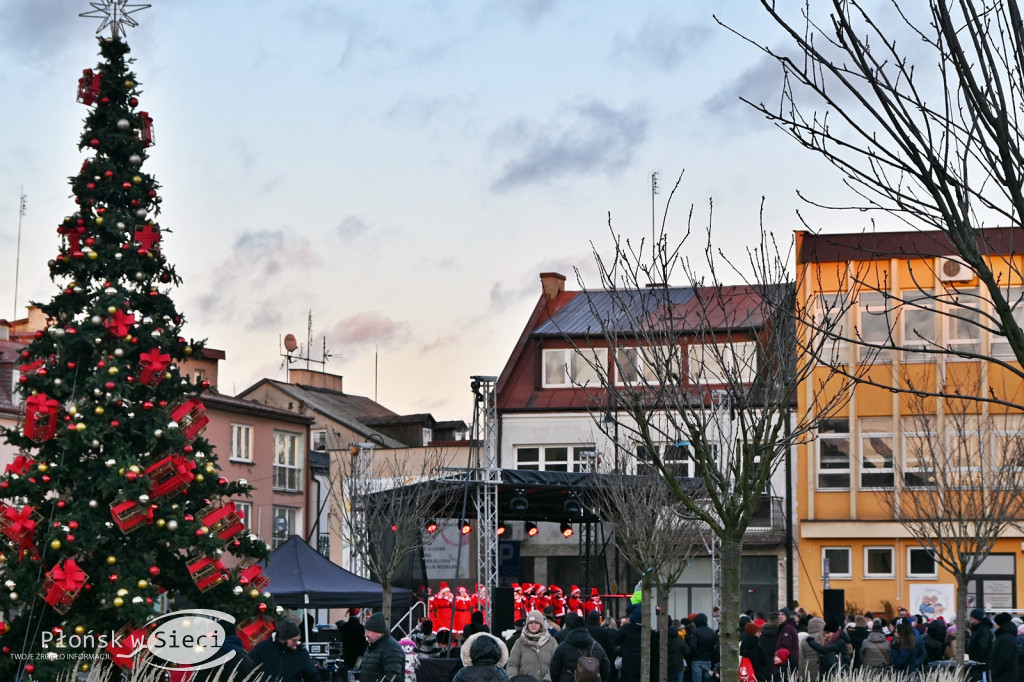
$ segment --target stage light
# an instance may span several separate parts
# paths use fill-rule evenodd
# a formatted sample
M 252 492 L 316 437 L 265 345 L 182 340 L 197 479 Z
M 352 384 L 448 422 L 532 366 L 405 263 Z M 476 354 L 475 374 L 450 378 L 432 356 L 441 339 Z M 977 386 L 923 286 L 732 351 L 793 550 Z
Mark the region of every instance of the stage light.
M 528 510 L 529 504 L 527 498 L 522 495 L 517 495 L 510 500 L 510 506 L 513 512 L 519 513 L 523 513 Z
M 468 535 L 472 530 L 471 524 L 467 521 L 463 519 L 460 524 L 461 533 L 464 535 Z
M 528 537 L 533 537 L 537 535 L 539 531 L 538 527 L 535 523 L 531 522 L 527 522 L 525 525 L 525 532 Z
M 435 532 L 438 528 L 437 522 L 432 520 L 427 522 L 426 527 L 425 525 L 426 532 L 431 534 Z
M 392 524 L 391 529 L 392 532 L 396 532 L 398 527 L 398 525 L 396 524 Z
M 574 532 L 571 524 L 567 523 L 562 523 L 560 527 L 561 532 L 564 538 L 568 538 L 572 536 Z
M 495 531 L 498 536 L 503 536 L 507 533 L 508 529 L 507 525 L 504 523 L 500 523 Z
M 563 507 L 566 512 L 569 516 L 578 516 L 582 515 L 582 506 L 578 499 L 574 498 L 570 498 L 564 502 Z

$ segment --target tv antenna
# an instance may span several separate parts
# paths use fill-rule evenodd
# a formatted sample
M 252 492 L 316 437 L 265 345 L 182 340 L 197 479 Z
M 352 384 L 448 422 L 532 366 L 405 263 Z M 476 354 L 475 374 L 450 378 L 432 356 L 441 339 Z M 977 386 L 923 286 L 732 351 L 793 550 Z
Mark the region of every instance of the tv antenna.
M 319 360 L 313 358 L 311 350 L 313 341 L 313 324 L 312 313 L 310 309 L 307 320 L 307 337 L 305 346 L 300 345 L 293 334 L 286 334 L 280 342 L 284 352 L 279 353 L 285 359 L 281 365 L 290 370 L 291 363 L 303 361 L 307 364 L 305 369 L 309 370 L 311 364 L 321 364 L 321 372 L 325 372 L 327 361 L 333 356 L 328 350 L 326 344 L 326 335 L 322 339 L 322 345 L 321 356 Z

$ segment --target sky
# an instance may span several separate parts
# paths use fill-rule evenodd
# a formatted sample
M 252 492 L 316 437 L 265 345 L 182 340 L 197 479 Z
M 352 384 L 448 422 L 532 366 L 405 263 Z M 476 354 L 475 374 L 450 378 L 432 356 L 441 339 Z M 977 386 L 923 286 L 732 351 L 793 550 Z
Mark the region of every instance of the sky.
M 735 258 L 757 242 L 763 197 L 765 225 L 785 244 L 799 225 L 797 190 L 831 196 L 841 188 L 839 175 L 739 100 L 779 101 L 781 70 L 712 16 L 773 47 L 780 36 L 750 0 L 624 2 L 552 0 L 265 1 L 261 0 L 153 0 L 127 35 L 142 91 L 140 108 L 153 116 L 156 142 L 144 167 L 161 185 L 163 250 L 184 281 L 171 295 L 187 319 L 186 334 L 227 352 L 220 368 L 220 391 L 234 395 L 264 377 L 285 379 L 281 338 L 291 332 L 306 349 L 308 316 L 312 316 L 314 360 L 328 348 L 327 371 L 344 376 L 345 392 L 371 397 L 400 414 L 430 412 L 437 420 L 472 419 L 471 375 L 499 375 L 540 295 L 540 272 L 561 272 L 571 289 L 598 284 L 593 252 L 608 253 L 614 232 L 636 241 L 651 233 L 652 211 L 661 216 L 670 185 L 684 175 L 667 222 L 671 234 L 682 236 L 690 204 L 696 206 L 702 226 L 713 201 L 712 241 Z M 58 252 L 57 225 L 74 207 L 68 182 L 84 156 L 76 149 L 86 108 L 75 101 L 77 78 L 98 63 L 97 20 L 77 17 L 92 7 L 80 0 L 0 0 L 0 86 L 6 94 L 0 139 L 0 318 L 23 318 L 28 300 L 47 301 L 55 292 L 45 263 Z M 22 188 L 28 199 L 18 247 L 18 201 Z M 832 214 L 813 218 L 823 230 L 837 225 Z M 659 173 L 660 194 L 650 195 L 653 172 Z

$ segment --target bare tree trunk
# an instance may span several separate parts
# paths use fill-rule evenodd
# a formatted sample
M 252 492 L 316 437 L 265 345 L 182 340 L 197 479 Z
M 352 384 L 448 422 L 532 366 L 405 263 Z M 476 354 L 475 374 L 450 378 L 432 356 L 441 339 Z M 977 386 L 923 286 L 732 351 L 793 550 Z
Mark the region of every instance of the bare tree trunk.
M 966 650 L 968 613 L 967 602 L 967 580 L 961 576 L 957 578 L 956 589 L 956 602 L 957 606 L 956 619 L 956 624 L 957 630 L 955 642 L 954 660 L 962 661 Z
M 740 611 L 740 568 L 742 553 L 742 540 L 726 538 L 721 539 L 720 560 L 720 568 L 721 581 L 720 590 L 722 602 L 721 607 L 721 617 L 719 630 L 720 642 L 721 680 L 738 680 L 739 655 L 738 650 L 738 627 Z
M 650 589 L 645 580 L 642 584 L 642 598 L 639 606 L 642 610 L 641 617 L 641 659 L 640 682 L 649 682 L 651 678 L 651 640 L 650 615 Z
M 659 634 L 659 678 L 660 682 L 669 682 L 668 677 L 668 640 L 670 636 L 678 636 L 677 633 L 669 633 L 668 610 L 668 598 L 669 590 L 663 586 L 658 588 L 657 606 L 658 610 L 657 621 L 657 627 Z M 674 680 L 671 682 L 678 682 Z
M 392 593 L 390 581 L 381 584 L 383 588 L 382 595 L 382 611 L 386 622 L 390 627 L 391 621 Z

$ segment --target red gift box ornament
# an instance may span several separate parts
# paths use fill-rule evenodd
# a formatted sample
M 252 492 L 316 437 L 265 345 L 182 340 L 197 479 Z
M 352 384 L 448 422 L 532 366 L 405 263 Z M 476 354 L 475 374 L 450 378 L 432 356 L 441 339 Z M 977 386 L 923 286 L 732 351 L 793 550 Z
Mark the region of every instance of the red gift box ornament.
M 127 625 L 118 631 L 107 646 L 106 650 L 110 655 L 114 664 L 125 670 L 131 670 L 138 662 L 141 657 L 146 655 L 147 651 L 146 644 L 149 633 L 145 627 L 138 628 L 133 630 L 131 625 Z
M 102 79 L 102 73 L 93 73 L 92 69 L 83 69 L 83 75 L 78 82 L 78 86 L 77 101 L 89 106 L 95 102 L 99 95 L 100 87 Z
M 39 555 L 33 543 L 36 528 L 43 520 L 33 507 L 27 506 L 17 508 L 6 505 L 0 503 L 0 533 L 8 540 L 8 544 L 17 555 L 19 560 L 27 554 L 36 559 Z
M 110 507 L 113 519 L 123 533 L 127 534 L 137 529 L 144 524 L 151 524 L 153 520 L 153 511 L 150 505 L 141 505 L 135 501 L 124 499 L 114 500 Z
M 274 631 L 275 625 L 272 620 L 264 616 L 257 616 L 246 619 L 236 626 L 236 633 L 242 641 L 242 643 L 246 650 L 251 650 L 256 644 L 265 639 Z
M 219 499 L 215 499 L 206 507 L 197 512 L 196 516 L 204 526 L 208 528 L 210 532 L 216 534 L 221 540 L 226 541 L 245 529 L 241 514 L 237 509 L 234 502 L 225 503 Z
M 143 227 L 136 230 L 133 237 L 134 241 L 139 245 L 141 250 L 147 252 L 158 252 L 157 244 L 160 242 L 161 238 L 159 231 L 155 230 L 152 224 L 147 223 Z
M 196 468 L 195 462 L 177 454 L 172 454 L 164 458 L 147 468 L 144 472 L 152 484 L 151 497 L 156 498 L 174 495 L 185 491 L 194 478 L 192 471 Z
M 127 336 L 132 326 L 136 321 L 134 315 L 128 314 L 121 310 L 117 310 L 113 315 L 107 318 L 104 322 L 104 326 L 113 334 L 120 339 Z
M 40 443 L 51 439 L 55 436 L 58 423 L 58 414 L 59 404 L 57 400 L 49 398 L 46 394 L 40 393 L 27 398 L 23 410 L 23 432 L 25 437 Z
M 206 414 L 206 408 L 197 398 L 192 398 L 180 403 L 173 407 L 170 416 L 173 421 L 177 423 L 186 440 L 191 441 L 201 434 L 209 420 Z
M 222 561 L 203 557 L 192 560 L 186 564 L 192 579 L 200 590 L 205 592 L 223 582 L 229 577 L 230 573 Z
M 74 560 L 69 558 L 64 561 L 63 565 L 59 564 L 53 566 L 44 579 L 40 594 L 44 601 L 61 614 L 66 614 L 88 579 L 88 577 L 78 566 Z
M 36 374 L 44 365 L 44 359 L 38 359 L 31 363 L 20 365 L 18 369 L 21 376 L 30 376 Z
M 250 591 L 254 589 L 259 592 L 263 592 L 270 583 L 269 577 L 263 574 L 261 566 L 256 565 L 252 565 L 243 569 L 239 573 L 239 583 L 244 586 L 249 587 Z
M 152 388 L 157 386 L 163 379 L 171 361 L 171 356 L 165 353 L 161 353 L 159 348 L 154 348 L 140 354 L 140 364 L 142 368 L 139 379 L 142 384 Z
M 139 111 L 138 115 L 140 122 L 140 133 L 139 138 L 145 148 L 155 144 L 155 138 L 153 128 L 153 119 L 146 111 Z
M 28 473 L 34 464 L 34 460 L 27 456 L 19 453 L 14 459 L 12 463 L 8 464 L 5 468 L 5 473 L 15 475 L 24 475 Z
M 58 226 L 57 232 L 67 238 L 68 249 L 73 255 L 77 253 L 81 254 L 80 236 L 86 232 L 85 226 L 67 225 Z

